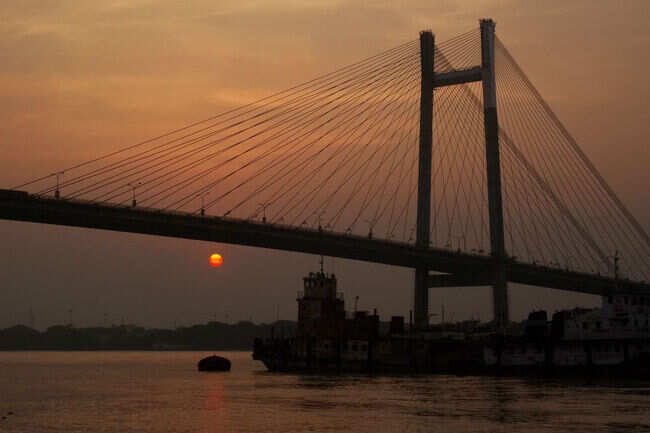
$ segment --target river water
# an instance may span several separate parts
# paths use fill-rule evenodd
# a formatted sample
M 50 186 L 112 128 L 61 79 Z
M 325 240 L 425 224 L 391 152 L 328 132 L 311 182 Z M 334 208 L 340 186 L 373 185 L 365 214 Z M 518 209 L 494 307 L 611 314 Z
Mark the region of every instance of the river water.
M 230 373 L 198 373 L 194 365 L 206 352 L 0 352 L 0 416 L 0 432 L 146 432 L 357 431 L 361 432 L 442 431 L 454 432 L 475 431 L 650 431 L 650 383 L 576 380 L 551 380 L 520 378 L 429 376 L 369 377 L 360 375 L 326 376 L 267 373 L 262 364 L 252 360 L 249 352 L 221 353 L 233 361 Z

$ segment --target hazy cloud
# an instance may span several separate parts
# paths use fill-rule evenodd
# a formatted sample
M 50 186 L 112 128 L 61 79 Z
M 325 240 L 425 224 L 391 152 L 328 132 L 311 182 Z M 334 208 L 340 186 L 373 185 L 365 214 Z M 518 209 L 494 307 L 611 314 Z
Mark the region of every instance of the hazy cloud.
M 148 0 L 98 1 L 76 0 L 20 0 L 0 4 L 0 62 L 0 118 L 4 122 L 0 132 L 0 183 L 3 188 L 61 168 L 267 95 L 418 37 L 420 29 L 433 29 L 439 41 L 478 26 L 478 18 L 491 15 L 497 22 L 497 33 L 643 226 L 650 231 L 649 184 L 650 89 L 645 76 L 650 59 L 649 4 L 646 0 L 621 2 L 514 0 L 362 1 Z M 36 225 L 1 222 L 3 283 L 0 293 L 0 327 L 23 321 L 33 306 L 39 326 L 65 321 L 71 305 L 80 324 L 100 323 L 106 310 L 117 323 L 122 318 L 149 325 L 207 320 L 212 314 L 233 319 L 274 320 L 276 305 L 280 305 L 283 318 L 295 317 L 294 297 L 303 273 L 316 267 L 316 260 L 309 256 L 197 242 Z M 360 294 L 362 308 L 378 307 L 382 314 L 408 314 L 411 300 L 411 271 L 354 262 L 333 261 L 349 300 Z M 513 312 L 518 319 L 534 306 L 550 308 L 593 303 L 595 298 L 520 287 L 512 290 Z M 489 318 L 489 291 L 445 290 L 432 294 L 432 310 L 444 303 L 462 319 L 478 314 Z M 205 266 L 209 251 L 221 250 L 227 263 L 217 272 Z

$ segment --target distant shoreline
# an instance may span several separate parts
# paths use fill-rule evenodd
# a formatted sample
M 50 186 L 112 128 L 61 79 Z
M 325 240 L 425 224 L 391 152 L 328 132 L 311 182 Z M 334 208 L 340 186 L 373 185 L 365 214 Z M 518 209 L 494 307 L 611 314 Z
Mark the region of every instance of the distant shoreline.
M 219 322 L 212 322 L 173 329 L 149 329 L 132 325 L 122 325 L 118 326 L 77 328 L 71 325 L 55 325 L 42 332 L 23 325 L 18 325 L 0 330 L 0 351 L 155 351 L 159 352 L 180 351 L 252 351 L 255 338 L 267 338 L 274 334 L 289 336 L 295 332 L 295 322 L 287 321 L 280 321 L 270 324 L 256 324 L 246 321 L 233 324 L 227 324 Z

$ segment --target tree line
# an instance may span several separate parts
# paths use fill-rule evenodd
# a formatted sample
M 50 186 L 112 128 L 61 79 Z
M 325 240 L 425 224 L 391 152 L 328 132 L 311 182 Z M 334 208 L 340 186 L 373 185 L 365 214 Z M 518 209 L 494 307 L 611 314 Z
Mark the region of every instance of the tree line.
M 173 329 L 150 329 L 133 325 L 126 325 L 106 327 L 92 327 L 80 328 L 69 325 L 55 325 L 42 332 L 24 325 L 18 325 L 0 330 L 0 350 L 252 350 L 255 338 L 268 338 L 272 336 L 288 336 L 294 333 L 296 325 L 294 321 L 279 321 L 269 324 L 257 324 L 247 321 L 230 324 L 215 321 L 207 323 Z

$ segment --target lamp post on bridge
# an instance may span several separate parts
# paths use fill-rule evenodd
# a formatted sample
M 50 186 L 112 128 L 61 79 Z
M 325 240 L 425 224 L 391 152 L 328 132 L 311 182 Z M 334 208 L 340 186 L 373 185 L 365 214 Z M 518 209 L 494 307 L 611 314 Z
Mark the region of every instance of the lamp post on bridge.
M 200 194 L 200 206 L 201 204 L 200 211 L 200 215 L 203 216 L 205 215 L 205 196 L 209 195 L 211 191 L 207 191 Z
M 142 182 L 133 182 L 127 184 L 132 190 L 132 207 L 135 208 L 137 203 L 136 200 L 136 196 L 135 194 L 136 188 L 142 185 Z
M 51 174 L 54 175 L 56 178 L 55 198 L 55 199 L 59 199 L 60 197 L 60 176 L 63 176 L 65 173 L 65 171 L 61 171 Z
M 318 213 L 318 231 L 321 232 L 323 231 L 322 223 L 322 219 L 323 215 L 327 212 L 324 210 L 322 212 Z
M 365 221 L 369 226 L 368 239 L 372 239 L 373 237 L 373 222 L 369 220 L 365 220 Z
M 458 240 L 458 249 L 461 250 L 461 245 L 462 245 L 462 250 L 465 251 L 467 250 L 466 245 L 466 237 L 463 235 L 459 236 L 455 236 L 454 238 Z M 462 244 L 461 244 L 461 240 L 462 240 Z
M 606 264 L 608 268 L 608 274 L 613 269 L 613 277 L 615 280 L 617 286 L 620 275 L 619 276 L 620 269 L 619 265 L 620 259 L 618 249 L 613 256 L 606 256 L 604 260 L 603 260 Z M 608 260 L 612 259 L 613 263 Z
M 263 215 L 262 222 L 265 223 L 266 223 L 266 208 L 270 206 L 273 203 L 271 202 L 266 202 L 262 203 L 259 203 L 258 205 L 258 209 L 261 208 L 262 210 Z

